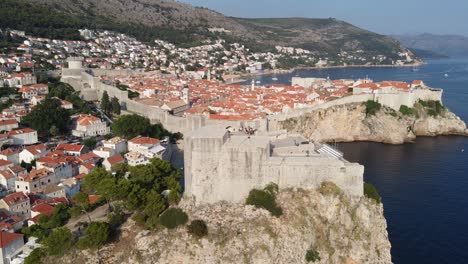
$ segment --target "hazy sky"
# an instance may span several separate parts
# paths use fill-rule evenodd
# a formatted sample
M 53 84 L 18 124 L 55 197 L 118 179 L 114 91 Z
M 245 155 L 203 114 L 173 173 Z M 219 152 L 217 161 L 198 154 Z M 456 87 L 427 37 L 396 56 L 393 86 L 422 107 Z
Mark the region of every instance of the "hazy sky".
M 455 34 L 468 35 L 468 0 L 463 0 L 179 0 L 193 5 L 207 7 L 229 16 L 246 17 L 303 17 L 324 18 L 333 17 L 376 32 L 384 34 L 419 33 L 426 32 L 440 34 Z

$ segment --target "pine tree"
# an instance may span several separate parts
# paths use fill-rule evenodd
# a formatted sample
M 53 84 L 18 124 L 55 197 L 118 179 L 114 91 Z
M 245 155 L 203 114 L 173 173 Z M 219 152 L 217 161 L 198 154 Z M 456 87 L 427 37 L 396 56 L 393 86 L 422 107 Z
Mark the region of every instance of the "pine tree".
M 106 114 L 109 114 L 112 106 L 111 105 L 108 93 L 105 90 L 102 96 L 101 101 L 101 102 L 100 106 L 102 111 Z
M 121 107 L 119 101 L 116 97 L 113 97 L 111 100 L 111 104 L 112 112 L 117 115 L 120 115 L 121 111 Z

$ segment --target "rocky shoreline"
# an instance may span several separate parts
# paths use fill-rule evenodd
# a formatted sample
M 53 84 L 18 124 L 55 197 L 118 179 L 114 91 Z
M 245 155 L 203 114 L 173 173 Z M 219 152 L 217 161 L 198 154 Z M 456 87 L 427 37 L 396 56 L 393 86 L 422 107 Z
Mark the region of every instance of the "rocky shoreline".
M 468 131 L 465 122 L 453 113 L 446 109 L 439 115 L 435 116 L 428 115 L 423 109 L 419 109 L 417 114 L 413 115 L 406 115 L 388 108 L 383 108 L 374 115 L 366 115 L 366 104 L 360 103 L 336 106 L 326 109 L 316 110 L 296 118 L 292 118 L 281 122 L 282 127 L 290 133 L 299 133 L 312 140 L 320 142 L 347 142 L 366 141 L 390 144 L 396 144 L 413 143 L 418 136 L 447 136 L 451 135 L 464 136 L 468 136 Z

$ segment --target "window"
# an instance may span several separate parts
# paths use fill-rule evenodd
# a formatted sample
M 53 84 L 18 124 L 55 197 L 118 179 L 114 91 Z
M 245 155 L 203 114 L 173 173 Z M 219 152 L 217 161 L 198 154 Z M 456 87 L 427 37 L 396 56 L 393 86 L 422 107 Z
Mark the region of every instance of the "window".
M 34 184 L 34 188 L 37 188 L 37 186 L 38 185 Z
M 50 183 L 50 179 L 48 179 L 48 183 Z
M 28 186 L 25 186 L 25 189 L 28 190 Z

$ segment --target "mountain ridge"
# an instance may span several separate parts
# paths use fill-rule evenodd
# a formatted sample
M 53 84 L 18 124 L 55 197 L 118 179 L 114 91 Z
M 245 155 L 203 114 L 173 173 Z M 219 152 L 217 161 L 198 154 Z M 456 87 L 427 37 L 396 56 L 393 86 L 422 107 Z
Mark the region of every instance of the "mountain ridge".
M 359 50 L 371 55 L 383 55 L 396 60 L 398 52 L 408 52 L 397 41 L 389 37 L 371 32 L 354 26 L 346 22 L 334 19 L 290 18 L 263 18 L 257 19 L 228 17 L 218 12 L 209 9 L 167 0 L 12 0 L 3 0 L 0 4 L 0 27 L 20 27 L 16 29 L 37 33 L 42 37 L 60 37 L 62 32 L 67 32 L 66 36 L 75 39 L 79 37 L 74 31 L 79 28 L 86 28 L 111 30 L 132 35 L 138 39 L 147 42 L 151 41 L 157 38 L 165 40 L 184 46 L 192 46 L 200 43 L 207 38 L 213 39 L 221 37 L 232 42 L 239 42 L 245 44 L 253 49 L 272 50 L 277 45 L 298 47 L 308 49 L 320 56 L 329 56 L 344 51 L 349 52 Z M 226 33 L 210 32 L 209 28 L 218 28 L 225 29 Z
M 411 49 L 416 49 L 429 51 L 448 56 L 452 55 L 468 55 L 468 37 L 460 35 L 452 34 L 448 34 L 440 35 L 428 33 L 420 33 L 416 34 L 412 34 L 394 35 L 391 36 L 399 40 L 402 44 Z

